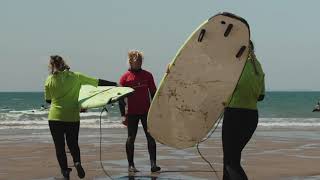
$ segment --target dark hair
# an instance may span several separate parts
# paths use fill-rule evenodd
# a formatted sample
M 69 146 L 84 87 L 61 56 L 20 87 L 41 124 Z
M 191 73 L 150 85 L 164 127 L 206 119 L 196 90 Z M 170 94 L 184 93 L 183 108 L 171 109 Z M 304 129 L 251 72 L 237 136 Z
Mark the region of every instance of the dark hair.
M 254 45 L 251 39 L 249 42 L 249 57 L 251 60 L 252 65 L 253 63 L 254 70 L 256 75 L 259 75 L 259 71 L 258 73 L 256 62 L 257 60 L 254 50 Z
M 62 57 L 57 55 L 52 55 L 54 56 L 50 56 L 50 58 L 49 67 L 48 65 L 51 74 L 54 74 L 60 71 L 69 70 L 70 68 L 66 63 Z
M 221 15 L 223 15 L 228 17 L 236 19 L 244 23 L 248 28 L 249 32 L 249 37 L 250 35 L 250 27 L 247 21 L 243 18 L 239 16 L 229 12 L 224 12 L 220 13 L 214 16 Z
M 250 40 L 249 43 L 250 46 L 252 51 L 254 52 L 254 42 L 253 44 L 252 40 Z

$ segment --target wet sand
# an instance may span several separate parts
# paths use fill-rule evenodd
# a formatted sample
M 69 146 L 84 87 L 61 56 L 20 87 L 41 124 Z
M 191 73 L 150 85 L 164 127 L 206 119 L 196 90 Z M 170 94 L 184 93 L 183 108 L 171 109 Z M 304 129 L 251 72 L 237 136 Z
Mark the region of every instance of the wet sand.
M 256 133 L 243 151 L 242 164 L 249 178 L 257 180 L 284 179 L 320 179 L 320 137 L 317 129 L 258 129 Z M 157 147 L 157 155 L 158 163 L 162 168 L 162 173 L 150 173 L 149 157 L 147 149 L 146 140 L 142 129 L 140 128 L 136 139 L 135 150 L 135 162 L 136 166 L 141 172 L 135 174 L 137 178 L 130 178 L 131 174 L 127 174 L 127 162 L 125 152 L 126 129 L 103 129 L 102 157 L 102 163 L 107 172 L 115 179 L 218 179 L 206 162 L 202 160 L 198 153 L 196 148 L 191 148 L 183 150 L 178 150 L 159 144 Z M 61 177 L 52 142 L 51 137 L 47 130 L 37 131 L 12 131 L 0 132 L 0 180 L 28 180 L 33 179 L 40 180 L 45 180 L 54 179 L 51 177 Z M 80 145 L 83 165 L 86 171 L 86 179 L 90 180 L 95 179 L 108 179 L 101 168 L 99 158 L 99 129 L 81 129 L 80 134 Z M 212 162 L 219 178 L 222 179 L 222 166 L 221 129 L 218 129 L 210 139 L 200 145 L 200 150 L 207 159 Z M 79 179 L 76 174 L 74 167 L 71 175 L 71 179 Z M 71 155 L 68 153 L 68 160 L 71 167 L 72 164 Z

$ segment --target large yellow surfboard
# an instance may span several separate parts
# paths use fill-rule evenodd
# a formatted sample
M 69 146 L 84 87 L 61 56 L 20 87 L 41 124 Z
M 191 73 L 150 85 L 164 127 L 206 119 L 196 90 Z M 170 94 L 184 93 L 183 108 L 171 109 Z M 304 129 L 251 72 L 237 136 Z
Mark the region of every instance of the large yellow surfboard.
M 80 107 L 85 109 L 96 108 L 102 107 L 110 103 L 117 101 L 121 98 L 128 96 L 134 92 L 133 88 L 128 87 L 124 87 L 106 86 L 100 86 L 96 87 L 88 85 L 83 85 L 80 90 L 79 97 L 79 99 L 78 99 Z

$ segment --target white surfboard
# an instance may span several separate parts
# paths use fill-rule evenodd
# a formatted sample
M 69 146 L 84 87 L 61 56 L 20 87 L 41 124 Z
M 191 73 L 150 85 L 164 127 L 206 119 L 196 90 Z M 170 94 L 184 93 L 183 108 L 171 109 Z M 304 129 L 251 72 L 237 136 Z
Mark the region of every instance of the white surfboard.
M 135 91 L 132 88 L 128 87 L 124 87 L 104 86 L 100 86 L 96 87 L 88 85 L 83 85 L 80 90 L 79 97 L 78 102 L 79 100 L 80 107 L 86 109 L 102 107 L 109 103 L 112 103 L 119 100 L 121 98 L 129 95 Z
M 223 112 L 224 104 L 228 99 L 232 95 L 244 67 L 248 54 L 250 34 L 248 27 L 244 23 L 237 19 L 219 14 L 206 21 L 195 30 L 179 51 L 171 64 L 170 72 L 165 74 L 161 82 L 150 108 L 148 116 L 148 129 L 152 136 L 159 142 L 168 146 L 180 149 L 191 147 L 195 145 L 203 139 L 212 128 Z

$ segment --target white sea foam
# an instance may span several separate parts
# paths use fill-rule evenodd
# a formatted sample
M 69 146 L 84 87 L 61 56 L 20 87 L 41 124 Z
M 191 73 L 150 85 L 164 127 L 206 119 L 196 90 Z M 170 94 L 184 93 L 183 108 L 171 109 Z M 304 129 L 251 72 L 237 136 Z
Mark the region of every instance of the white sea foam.
M 48 129 L 48 111 L 34 110 L 24 110 L 22 111 L 18 111 L 0 112 L 0 129 L 13 129 L 11 128 L 20 129 Z M 320 118 L 264 118 L 259 118 L 259 122 L 258 126 L 263 127 L 298 127 L 320 127 Z M 88 112 L 80 114 L 81 118 L 81 128 L 99 128 L 100 122 L 100 112 L 94 112 L 90 111 Z M 121 123 L 122 118 L 116 113 L 112 112 L 108 114 L 104 112 L 101 117 L 102 123 L 102 128 L 119 128 L 124 127 Z

